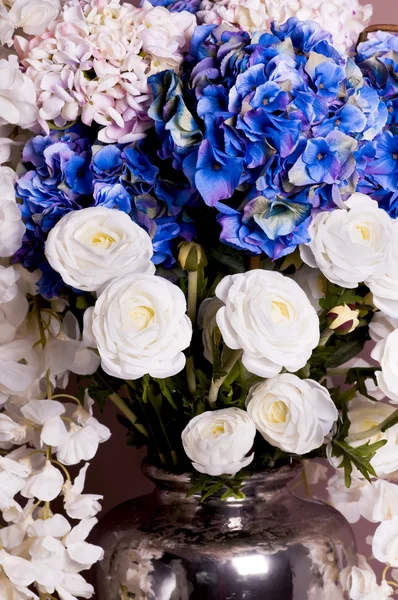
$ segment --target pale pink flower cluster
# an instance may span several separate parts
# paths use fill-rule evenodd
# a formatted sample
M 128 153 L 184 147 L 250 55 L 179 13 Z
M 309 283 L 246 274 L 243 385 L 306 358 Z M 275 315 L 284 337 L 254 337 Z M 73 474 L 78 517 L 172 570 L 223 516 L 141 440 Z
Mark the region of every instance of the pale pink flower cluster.
M 347 52 L 355 45 L 359 35 L 369 22 L 372 14 L 372 5 L 361 5 L 358 0 L 327 0 L 272 0 L 202 0 L 200 10 L 197 14 L 199 22 L 234 27 L 250 32 L 267 31 L 274 20 L 277 24 L 281 24 L 291 17 L 297 17 L 300 21 L 312 20 L 320 24 L 322 28 L 332 33 L 335 44 L 340 51 Z
M 152 98 L 148 77 L 152 74 L 165 69 L 172 68 L 178 71 L 183 59 L 183 52 L 187 50 L 196 22 L 195 16 L 187 12 L 173 13 L 162 7 L 153 7 L 147 2 L 140 8 L 114 0 L 109 3 L 99 0 L 83 3 L 74 0 L 64 5 L 60 16 L 47 32 L 30 40 L 15 37 L 15 46 L 22 64 L 36 89 L 41 124 L 46 129 L 48 120 L 61 127 L 80 117 L 85 124 L 91 125 L 93 121 L 103 126 L 98 138 L 105 143 L 119 142 L 125 143 L 141 139 L 151 123 L 147 113 Z
M 0 44 L 10 46 L 13 44 L 14 29 L 20 29 L 25 35 L 40 35 L 44 33 L 49 25 L 58 17 L 61 9 L 61 4 L 60 0 L 5 0 L 0 3 Z

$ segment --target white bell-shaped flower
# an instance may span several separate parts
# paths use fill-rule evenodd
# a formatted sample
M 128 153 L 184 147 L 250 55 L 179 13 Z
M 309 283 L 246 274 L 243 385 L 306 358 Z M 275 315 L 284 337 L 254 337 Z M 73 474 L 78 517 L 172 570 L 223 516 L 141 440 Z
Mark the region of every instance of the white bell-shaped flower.
M 50 536 L 56 538 L 61 538 L 68 534 L 71 530 L 71 525 L 63 515 L 59 514 L 55 514 L 54 516 L 48 519 L 38 519 L 32 522 L 27 531 L 29 537 L 41 538 Z
M 3 510 L 19 506 L 14 500 L 14 496 L 21 491 L 25 484 L 25 479 L 29 474 L 29 470 L 26 466 L 21 465 L 17 462 L 6 457 L 0 457 L 0 510 Z
M 4 414 L 0 414 L 0 442 L 6 442 L 19 443 L 26 438 L 26 427 L 19 424 L 14 421 L 8 416 Z
M 60 471 L 47 460 L 42 471 L 37 474 L 30 476 L 21 492 L 22 496 L 26 498 L 36 498 L 42 501 L 52 501 L 60 494 L 64 481 L 64 479 Z
M 34 504 L 34 500 L 29 500 L 26 505 L 19 514 L 19 521 L 0 529 L 0 544 L 7 550 L 15 548 L 20 545 L 24 541 L 26 534 L 28 528 L 33 521 L 32 511 Z M 4 512 L 3 517 L 4 519 Z
M 62 584 L 56 587 L 56 590 L 61 600 L 76 600 L 79 598 L 91 598 L 94 593 L 94 588 L 88 583 L 85 580 L 82 576 L 76 573 L 65 573 L 63 577 Z
M 96 430 L 99 436 L 100 442 L 104 442 L 108 440 L 111 436 L 111 432 L 109 428 L 100 423 L 93 415 L 94 414 L 93 409 L 95 402 L 89 395 L 86 388 L 84 398 L 84 407 L 79 405 L 74 412 L 73 416 L 77 423 L 81 425 L 88 425 L 93 426 Z
M 95 455 L 98 449 L 99 444 L 101 440 L 96 427 L 92 425 L 81 426 L 71 422 L 69 430 L 69 435 L 65 442 L 58 448 L 57 458 L 63 465 L 73 465 L 77 464 L 83 460 L 86 461 L 91 460 Z
M 55 400 L 32 400 L 21 408 L 21 413 L 31 422 L 42 427 L 40 438 L 42 443 L 52 446 L 59 446 L 67 439 L 68 435 L 67 429 L 61 417 L 65 412 L 65 408 L 62 403 Z
M 4 550 L 0 550 L 0 565 L 11 582 L 15 585 L 25 587 L 30 586 L 36 579 L 37 575 L 37 571 L 34 565 L 30 562 L 20 557 L 11 555 Z
M 69 480 L 66 481 L 63 488 L 64 498 L 64 508 L 69 517 L 73 519 L 88 519 L 93 517 L 102 509 L 99 500 L 103 499 L 102 495 L 86 494 L 82 493 L 84 488 L 86 473 L 90 463 L 86 463 L 72 484 Z
M 85 541 L 91 531 L 98 521 L 96 518 L 84 519 L 72 529 L 70 533 L 63 539 L 68 553 L 69 561 L 66 571 L 74 573 L 91 568 L 91 566 L 103 558 L 104 552 L 101 547 L 88 543 Z

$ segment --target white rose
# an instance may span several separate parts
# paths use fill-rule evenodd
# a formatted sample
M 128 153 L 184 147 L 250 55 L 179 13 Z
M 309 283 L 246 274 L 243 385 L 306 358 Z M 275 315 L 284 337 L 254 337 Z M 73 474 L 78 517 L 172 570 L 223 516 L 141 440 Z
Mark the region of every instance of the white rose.
M 216 320 L 216 316 L 218 311 L 224 304 L 216 297 L 205 299 L 200 305 L 198 313 L 198 325 L 202 330 L 202 340 L 204 348 L 204 356 L 209 362 L 213 363 L 213 340 L 214 330 L 217 325 Z
M 352 478 L 351 486 L 348 489 L 345 484 L 344 476 L 341 472 L 337 472 L 328 482 L 327 488 L 331 504 L 352 524 L 357 523 L 361 517 L 359 505 L 362 491 L 366 485 L 365 480 L 362 479 Z
M 394 412 L 395 407 L 381 402 L 375 402 L 358 394 L 356 398 L 350 402 L 349 406 L 348 417 L 350 421 L 349 435 L 357 433 L 362 433 L 380 424 Z M 392 473 L 398 469 L 398 425 L 395 425 L 384 432 L 380 432 L 369 438 L 363 439 L 359 441 L 352 442 L 351 445 L 355 447 L 365 444 L 369 441 L 370 444 L 383 440 L 388 441 L 385 445 L 379 449 L 371 460 L 371 464 L 379 477 Z M 363 476 L 354 468 L 354 475 L 360 478 Z
M 398 221 L 394 220 L 393 223 L 394 234 L 392 260 L 388 267 L 387 272 L 373 278 L 367 284 L 373 295 L 373 304 L 387 315 L 396 319 L 398 318 Z
M 392 242 L 394 235 L 393 221 L 385 211 L 379 208 L 377 202 L 362 194 L 355 192 L 345 204 L 349 210 L 339 209 L 329 212 L 320 212 L 314 217 L 309 230 L 311 241 L 300 248 L 302 260 L 311 267 L 318 267 L 329 281 L 343 287 L 354 288 L 361 282 L 366 282 L 388 269 L 392 256 Z
M 192 419 L 182 433 L 182 442 L 185 451 L 197 471 L 213 476 L 217 476 L 225 474 L 234 476 L 237 472 L 251 463 L 254 457 L 253 453 L 247 456 L 252 447 L 256 433 L 256 428 L 248 413 L 238 408 L 228 408 L 219 410 L 205 412 Z
M 184 368 L 186 358 L 182 351 L 188 347 L 192 336 L 192 324 L 186 313 L 186 299 L 181 289 L 164 278 L 143 274 L 132 274 L 113 280 L 100 295 L 94 307 L 85 311 L 84 334 L 88 344 L 98 348 L 103 369 L 110 375 L 124 379 L 137 379 L 147 374 L 159 378 L 165 378 L 176 374 Z
M 379 387 L 390 400 L 393 404 L 398 404 L 398 329 L 396 329 L 383 340 L 377 343 L 371 354 L 372 358 L 380 363 L 381 371 L 376 371 L 377 382 Z
M 390 597 L 393 591 L 384 580 L 385 585 L 379 586 L 377 582 L 377 577 L 373 570 L 367 562 L 364 556 L 358 554 L 358 566 L 351 567 L 347 567 L 340 573 L 340 581 L 344 589 L 349 592 L 351 600 L 381 600 Z
M 15 174 L 13 170 L 7 167 L 0 167 L 0 257 L 10 257 L 20 248 L 25 230 L 25 226 L 22 221 L 20 209 L 16 203 L 14 187 Z M 1 89 L 0 91 L 0 104 L 1 102 Z
M 25 128 L 31 128 L 36 124 L 38 117 L 38 109 L 36 105 L 36 89 L 33 81 L 20 70 L 17 56 L 11 55 L 6 59 L 0 59 L 0 126 L 5 125 L 10 123 Z
M 155 268 L 151 260 L 153 249 L 149 235 L 124 212 L 97 206 L 71 212 L 64 216 L 50 232 L 45 245 L 46 256 L 51 266 L 61 275 L 64 282 L 78 289 L 86 291 L 98 291 L 112 279 L 131 273 L 154 273 Z
M 303 290 L 307 296 L 318 315 L 322 310 L 319 303 L 319 300 L 325 297 L 327 281 L 323 274 L 319 270 L 303 265 L 292 277 Z
M 377 312 L 373 317 L 369 325 L 369 330 L 370 336 L 373 341 L 377 343 L 386 339 L 390 333 L 391 333 L 396 329 L 398 329 L 398 320 L 380 312 Z
M 315 311 L 307 297 L 298 284 L 291 279 L 279 273 L 262 270 L 253 270 L 246 273 L 225 277 L 216 288 L 216 296 L 226 305 L 217 312 L 217 323 L 227 346 L 234 350 L 243 349 L 242 361 L 247 370 L 261 377 L 271 377 L 280 372 L 283 367 L 294 373 L 305 365 L 319 341 L 319 321 Z
M 367 484 L 362 491 L 359 504 L 361 515 L 370 522 L 377 523 L 390 519 L 398 515 L 398 485 L 384 480 L 380 479 L 375 481 L 371 484 Z
M 372 548 L 372 552 L 374 557 L 381 562 L 389 565 L 393 567 L 398 567 L 398 516 L 394 516 L 392 519 L 382 522 L 378 527 L 373 537 Z
M 328 391 L 318 383 L 310 379 L 302 380 L 294 375 L 285 373 L 277 376 L 267 381 L 257 384 L 250 389 L 246 402 L 247 410 L 254 422 L 257 429 L 268 442 L 284 451 L 301 455 L 306 454 L 319 447 L 323 444 L 325 436 L 329 433 L 338 417 L 338 413 Z
M 10 18 L 14 24 L 15 28 L 21 27 L 25 34 L 38 36 L 42 35 L 46 30 L 49 24 L 56 19 L 60 11 L 61 6 L 59 0 L 16 0 L 9 13 Z

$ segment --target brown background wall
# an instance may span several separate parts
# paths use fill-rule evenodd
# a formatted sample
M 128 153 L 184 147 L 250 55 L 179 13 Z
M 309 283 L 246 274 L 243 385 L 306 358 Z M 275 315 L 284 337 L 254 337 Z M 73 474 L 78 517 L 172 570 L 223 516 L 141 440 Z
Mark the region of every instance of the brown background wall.
M 110 441 L 102 445 L 88 472 L 87 487 L 87 492 L 103 494 L 105 496 L 103 504 L 104 511 L 108 510 L 114 506 L 130 498 L 146 493 L 151 490 L 151 485 L 143 476 L 140 471 L 140 463 L 146 452 L 136 450 L 128 447 L 125 442 L 126 436 L 125 431 L 116 418 L 116 411 L 110 403 L 103 414 L 98 417 L 111 429 L 113 434 Z M 374 12 L 373 23 L 393 23 L 398 24 L 398 0 L 373 0 Z M 366 548 L 364 540 L 369 531 L 366 525 L 360 523 L 354 527 L 358 540 L 359 550 L 368 555 L 370 547 Z

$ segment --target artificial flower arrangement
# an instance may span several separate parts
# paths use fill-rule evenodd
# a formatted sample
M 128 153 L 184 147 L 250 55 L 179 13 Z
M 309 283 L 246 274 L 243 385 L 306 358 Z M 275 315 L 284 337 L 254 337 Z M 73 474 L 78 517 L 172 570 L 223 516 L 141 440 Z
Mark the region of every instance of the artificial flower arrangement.
M 378 31 L 354 50 L 355 41 L 370 17 L 371 8 L 341 2 L 302 1 L 190 0 L 134 6 L 100 0 L 8 0 L 0 5 L 0 207 L 0 508 L 5 526 L 0 531 L 0 596 L 14 600 L 91 598 L 93 590 L 80 573 L 102 558 L 102 549 L 85 541 L 96 522 L 101 496 L 83 493 L 87 467 L 111 432 L 93 416 L 93 405 L 112 401 L 118 406 L 132 445 L 148 447 L 149 460 L 164 468 L 192 472 L 192 491 L 240 498 L 242 482 L 253 473 L 304 459 L 307 480 L 325 477 L 323 468 L 308 459 L 327 458 L 336 471 L 327 485 L 332 503 L 353 523 L 361 516 L 378 525 L 371 545 L 375 559 L 397 568 L 398 488 L 391 480 L 398 469 L 398 268 L 397 202 L 398 184 L 398 38 Z M 356 567 L 340 575 L 352 598 L 390 598 L 398 586 L 393 580 L 379 583 L 363 556 Z M 79 391 L 75 397 L 64 392 L 71 372 L 78 377 Z M 373 340 L 372 364 L 357 358 L 369 340 Z M 53 501 L 61 495 L 66 516 L 54 512 Z M 69 466 L 80 465 L 79 475 L 72 481 Z

